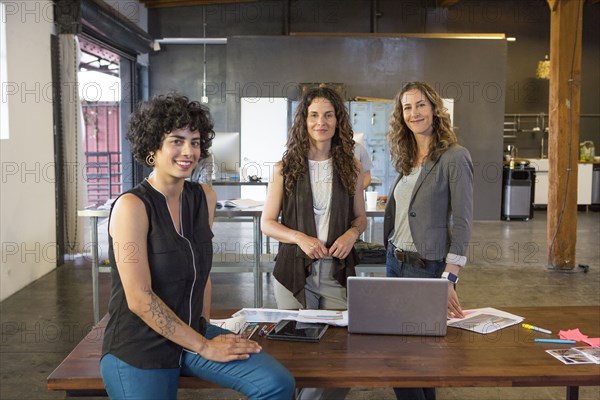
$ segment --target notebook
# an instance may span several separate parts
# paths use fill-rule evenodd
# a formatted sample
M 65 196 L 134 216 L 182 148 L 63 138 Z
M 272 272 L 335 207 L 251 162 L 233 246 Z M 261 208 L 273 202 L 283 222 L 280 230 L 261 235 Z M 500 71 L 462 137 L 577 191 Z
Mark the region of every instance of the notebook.
M 448 283 L 447 279 L 421 278 L 389 278 L 367 277 L 349 277 L 347 281 L 348 323 L 348 333 L 437 336 L 445 336 L 447 328 L 447 301 Z

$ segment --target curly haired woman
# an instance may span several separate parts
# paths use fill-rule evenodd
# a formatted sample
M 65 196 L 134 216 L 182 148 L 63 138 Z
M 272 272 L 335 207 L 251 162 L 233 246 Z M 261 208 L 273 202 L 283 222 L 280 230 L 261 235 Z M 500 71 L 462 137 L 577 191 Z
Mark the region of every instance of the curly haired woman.
M 288 136 L 287 149 L 281 161 L 275 166 L 272 180 L 269 184 L 267 196 L 261 220 L 262 229 L 265 234 L 279 241 L 279 249 L 273 274 L 276 300 L 279 308 L 288 309 L 310 308 L 346 309 L 346 278 L 355 274 L 354 267 L 359 261 L 353 245 L 366 226 L 366 219 L 363 196 L 361 166 L 353 154 L 354 141 L 347 111 L 340 95 L 330 88 L 320 87 L 308 91 L 302 96 Z M 277 221 L 281 213 L 281 222 Z
M 290 399 L 294 392 L 294 379 L 284 367 L 264 352 L 256 342 L 244 339 L 225 330 L 209 324 L 211 285 L 209 274 L 212 262 L 212 227 L 216 198 L 211 188 L 186 181 L 199 160 L 206 157 L 214 135 L 213 124 L 207 108 L 181 95 L 156 96 L 132 115 L 128 137 L 136 160 L 154 168 L 152 175 L 134 188 L 123 194 L 114 202 L 109 219 L 109 253 L 112 269 L 112 286 L 109 307 L 110 316 L 104 336 L 101 372 L 110 399 L 176 399 L 179 375 L 194 376 L 239 391 L 251 399 Z
M 450 118 L 439 95 L 428 84 L 421 82 L 412 82 L 405 85 L 396 97 L 388 139 L 393 163 L 400 174 L 390 191 L 384 217 L 384 239 L 387 249 L 386 268 L 388 277 L 414 277 L 435 278 L 444 277 L 448 279 L 448 316 L 462 317 L 463 313 L 455 289 L 460 269 L 466 264 L 466 253 L 472 225 L 473 179 L 473 167 L 469 151 L 457 144 L 457 138 L 452 129 Z M 435 400 L 435 389 L 394 389 L 398 399 Z

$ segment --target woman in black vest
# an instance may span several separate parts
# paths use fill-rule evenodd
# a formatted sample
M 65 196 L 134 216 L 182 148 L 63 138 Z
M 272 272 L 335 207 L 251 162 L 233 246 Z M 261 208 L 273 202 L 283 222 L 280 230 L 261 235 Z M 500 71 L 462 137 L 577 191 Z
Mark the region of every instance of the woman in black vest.
M 303 95 L 296 112 L 293 125 L 288 135 L 287 148 L 282 160 L 275 166 L 261 220 L 262 229 L 265 234 L 278 240 L 279 246 L 274 272 L 276 300 L 279 308 L 289 309 L 308 308 L 346 309 L 346 278 L 355 274 L 354 267 L 359 261 L 353 245 L 366 226 L 366 219 L 363 196 L 361 165 L 353 156 L 353 134 L 343 99 L 336 91 L 325 87 L 319 87 L 308 91 Z M 281 222 L 277 221 L 281 213 Z
M 186 181 L 199 160 L 206 157 L 214 134 L 212 121 L 207 108 L 181 95 L 157 96 L 132 115 L 128 136 L 135 158 L 154 168 L 153 175 L 114 201 L 109 222 L 109 255 L 112 267 L 112 287 L 109 309 L 110 318 L 104 336 L 101 371 L 108 394 L 113 399 L 176 399 L 179 375 L 195 376 L 241 392 L 251 399 L 290 399 L 294 391 L 294 379 L 284 367 L 261 350 L 258 344 L 209 324 L 211 288 L 209 273 L 212 261 L 212 224 L 217 196 L 210 187 Z

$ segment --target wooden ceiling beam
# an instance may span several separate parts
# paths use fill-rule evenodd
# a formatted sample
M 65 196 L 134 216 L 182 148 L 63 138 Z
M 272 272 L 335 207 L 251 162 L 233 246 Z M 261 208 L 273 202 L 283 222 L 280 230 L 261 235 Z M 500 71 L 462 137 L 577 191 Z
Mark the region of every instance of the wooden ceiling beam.
M 257 0 L 139 0 L 146 8 L 163 8 L 172 7 L 195 6 L 199 6 L 220 4 L 247 3 L 254 2 Z
M 456 5 L 461 0 L 438 0 L 437 3 L 437 7 L 442 8 L 447 8 Z
M 254 2 L 257 0 L 139 0 L 146 8 L 163 8 L 170 7 L 193 6 L 197 6 L 221 4 L 226 4 L 245 3 Z M 458 4 L 461 0 L 437 0 L 437 7 L 442 8 L 448 8 Z M 557 0 L 546 0 L 551 10 L 555 10 Z M 600 0 L 587 0 L 588 3 L 592 4 L 596 4 L 600 3 Z

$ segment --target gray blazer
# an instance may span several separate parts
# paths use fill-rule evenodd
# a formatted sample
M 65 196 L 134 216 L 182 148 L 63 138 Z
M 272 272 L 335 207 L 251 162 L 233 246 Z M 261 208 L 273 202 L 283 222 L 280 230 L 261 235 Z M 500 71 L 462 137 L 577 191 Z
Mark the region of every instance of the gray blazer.
M 466 148 L 458 145 L 454 145 L 444 152 L 438 160 L 434 162 L 430 160 L 426 161 L 415 185 L 410 202 L 409 217 L 409 224 L 414 243 L 422 258 L 433 260 L 444 260 L 449 253 L 465 257 L 470 239 L 472 223 L 473 185 L 473 167 L 470 154 Z M 394 195 L 394 190 L 402 176 L 401 173 L 392 186 L 389 194 L 384 216 L 384 239 L 386 248 L 394 227 L 396 206 Z

